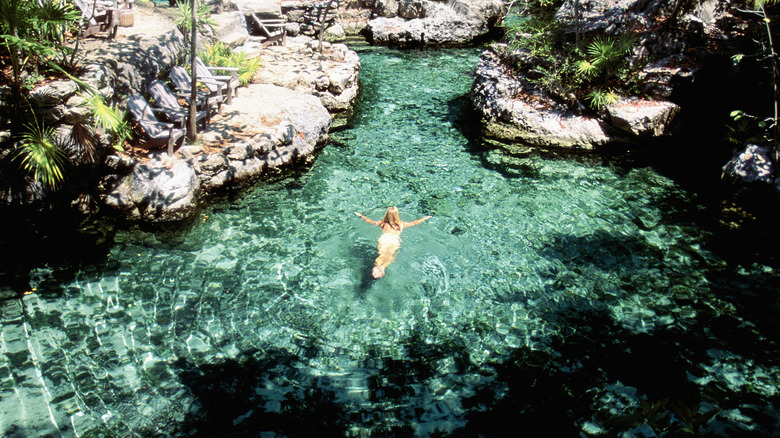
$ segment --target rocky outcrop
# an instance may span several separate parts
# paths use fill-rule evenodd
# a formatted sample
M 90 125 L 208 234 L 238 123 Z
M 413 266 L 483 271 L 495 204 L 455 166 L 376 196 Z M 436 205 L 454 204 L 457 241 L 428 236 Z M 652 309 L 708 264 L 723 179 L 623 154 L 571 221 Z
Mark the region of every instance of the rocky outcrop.
M 360 67 L 360 59 L 357 53 L 340 44 L 323 43 L 323 53 L 319 53 L 319 42 L 305 37 L 289 38 L 286 46 L 269 46 L 261 55 L 263 68 L 256 74 L 254 82 L 272 84 L 298 91 L 318 97 L 334 118 L 334 127 L 340 127 L 347 123 L 360 89 L 358 78 Z
M 138 90 L 145 90 L 151 81 L 161 76 L 180 60 L 186 51 L 186 40 L 179 30 L 174 27 L 159 34 L 148 35 L 136 34 L 123 40 L 106 41 L 91 52 L 84 63 L 86 71 L 79 77 L 94 86 L 90 81 L 95 81 L 98 89 L 109 99 L 115 94 L 125 96 Z M 102 86 L 108 76 L 110 86 Z
M 668 134 L 673 131 L 675 118 L 680 111 L 680 107 L 672 102 L 660 100 L 652 100 L 636 98 L 621 98 L 605 107 L 607 119 L 612 126 L 634 137 L 660 137 Z
M 584 96 L 567 95 L 554 87 L 542 88 L 535 83 L 540 71 L 551 68 L 544 60 L 534 59 L 522 51 L 511 53 L 504 49 L 488 51 L 483 54 L 471 94 L 475 106 L 482 114 L 486 133 L 494 138 L 540 146 L 591 147 L 626 139 L 667 136 L 681 128 L 682 108 L 688 108 L 688 114 L 703 109 L 709 116 L 711 108 L 694 109 L 699 104 L 692 89 L 699 86 L 693 79 L 703 75 L 703 65 L 712 59 L 712 47 L 722 49 L 746 30 L 729 12 L 728 7 L 711 0 L 696 2 L 694 9 L 679 11 L 673 21 L 669 17 L 672 6 L 657 1 L 637 0 L 566 0 L 555 16 L 573 41 L 577 32 L 586 39 L 599 34 L 615 36 L 630 31 L 636 36 L 636 44 L 627 61 L 640 67 L 637 78 L 642 85 L 641 97 L 621 98 L 596 112 L 586 107 Z M 703 116 L 689 117 L 683 129 L 693 129 L 692 120 L 706 120 Z M 720 58 L 727 59 L 729 53 L 722 53 Z
M 373 9 L 377 17 L 369 21 L 366 33 L 373 44 L 403 47 L 430 45 L 460 45 L 467 44 L 488 34 L 505 12 L 504 3 L 499 0 L 475 0 L 467 2 L 453 1 L 446 2 L 425 0 L 376 0 Z
M 247 27 L 245 15 L 237 11 L 230 11 L 219 14 L 212 14 L 211 17 L 215 24 L 211 29 L 207 28 L 203 30 L 207 32 L 206 38 L 212 44 L 218 41 L 227 47 L 234 48 L 239 47 L 246 43 L 250 37 Z
M 326 141 L 331 119 L 329 113 L 315 96 L 268 84 L 256 84 L 243 89 L 240 95 L 213 120 L 206 131 L 200 135 L 200 143 L 180 147 L 173 157 L 163 152 L 152 154 L 149 159 L 129 163 L 114 156 L 111 161 L 125 164 L 112 166 L 120 176 L 109 175 L 106 185 L 110 187 L 103 197 L 105 204 L 120 212 L 127 218 L 152 222 L 168 222 L 181 220 L 193 216 L 202 194 L 255 180 L 269 172 L 277 172 L 284 166 L 312 160 L 316 149 Z
M 228 10 L 236 10 L 246 15 L 251 14 L 255 14 L 263 18 L 282 18 L 281 11 L 280 1 L 276 0 L 228 0 Z
M 200 193 L 200 186 L 195 170 L 186 161 L 163 154 L 155 154 L 149 159 L 139 162 L 133 166 L 130 174 L 123 178 L 113 190 L 104 195 L 103 199 L 106 205 L 123 212 L 128 219 L 144 219 L 150 221 L 173 221 L 187 218 L 192 214 L 197 204 L 197 197 Z
M 671 102 L 640 99 L 622 99 L 607 106 L 605 114 L 601 115 L 593 111 L 577 110 L 552 98 L 547 92 L 520 74 L 509 74 L 504 57 L 505 48 L 501 46 L 484 52 L 481 57 L 475 73 L 475 79 L 470 95 L 475 108 L 482 116 L 484 133 L 488 138 L 503 141 L 518 141 L 532 146 L 545 147 L 560 147 L 590 149 L 613 142 L 623 141 L 632 138 L 667 135 L 673 130 L 675 117 L 679 111 L 679 107 Z M 515 53 L 515 57 L 523 55 Z
M 185 49 L 185 42 L 181 32 L 174 28 L 159 35 L 141 36 L 120 40 L 106 41 L 90 52 L 83 62 L 83 68 L 79 79 L 104 96 L 105 100 L 110 103 L 117 96 L 122 96 L 145 89 L 150 82 L 158 77 L 180 59 Z M 67 127 L 76 123 L 85 121 L 88 116 L 88 110 L 82 105 L 84 101 L 83 94 L 76 83 L 68 79 L 48 83 L 32 91 L 28 98 L 35 112 L 50 126 L 58 126 L 60 132 L 67 132 Z

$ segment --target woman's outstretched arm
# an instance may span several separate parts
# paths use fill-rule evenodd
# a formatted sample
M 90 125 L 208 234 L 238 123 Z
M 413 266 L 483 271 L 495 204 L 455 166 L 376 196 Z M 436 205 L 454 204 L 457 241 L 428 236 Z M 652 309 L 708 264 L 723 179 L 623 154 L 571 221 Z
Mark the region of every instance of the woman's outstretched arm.
M 376 221 L 369 218 L 357 212 L 354 212 L 355 214 L 366 222 L 373 225 L 380 225 L 380 221 Z
M 426 216 L 424 217 L 419 219 L 411 222 L 404 222 L 404 227 L 409 227 L 417 225 L 423 222 L 428 219 L 432 218 L 432 216 Z

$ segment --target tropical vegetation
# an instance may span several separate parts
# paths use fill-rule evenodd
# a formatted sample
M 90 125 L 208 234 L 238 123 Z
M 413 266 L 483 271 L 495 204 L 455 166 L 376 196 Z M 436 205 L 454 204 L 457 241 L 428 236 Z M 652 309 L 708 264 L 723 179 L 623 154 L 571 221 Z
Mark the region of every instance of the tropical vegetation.
M 598 35 L 585 42 L 580 38 L 579 31 L 574 42 L 564 34 L 562 23 L 553 16 L 561 2 L 549 0 L 530 0 L 509 13 L 505 21 L 507 48 L 509 52 L 523 51 L 528 59 L 537 60 L 529 79 L 553 95 L 569 101 L 572 95 L 581 96 L 593 109 L 600 109 L 617 99 L 618 95 L 630 93 L 635 82 L 636 67 L 629 64 L 627 59 L 637 39 L 630 31 L 619 36 Z
M 238 68 L 239 81 L 243 85 L 247 85 L 252 79 L 261 66 L 261 62 L 260 58 L 248 58 L 244 52 L 233 51 L 227 46 L 219 42 L 217 42 L 212 45 L 208 46 L 202 51 L 198 52 L 198 56 L 208 65 L 222 67 L 234 67 Z
M 78 68 L 74 62 L 76 47 L 65 43 L 67 37 L 80 34 L 82 15 L 68 0 L 36 0 L 30 1 L 0 0 L 0 66 L 3 72 L 2 81 L 7 84 L 10 95 L 5 108 L 11 136 L 0 145 L 0 190 L 5 200 L 21 200 L 34 191 L 38 199 L 43 193 L 61 188 L 68 175 L 68 170 L 93 162 L 97 159 L 102 137 L 107 136 L 115 147 L 120 147 L 130 131 L 124 117 L 114 106 L 108 105 L 99 93 L 70 74 Z M 88 110 L 89 116 L 73 125 L 69 132 L 58 134 L 54 127 L 46 125 L 44 119 L 33 111 L 28 96 L 32 88 L 49 77 L 68 78 L 75 81 L 82 91 L 83 104 Z

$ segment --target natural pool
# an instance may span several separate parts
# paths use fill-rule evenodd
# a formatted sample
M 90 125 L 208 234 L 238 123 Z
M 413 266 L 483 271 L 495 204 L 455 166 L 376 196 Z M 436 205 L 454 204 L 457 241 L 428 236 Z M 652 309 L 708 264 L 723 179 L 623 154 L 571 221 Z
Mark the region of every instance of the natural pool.
M 0 302 L 0 430 L 7 436 L 360 436 L 501 435 L 506 432 L 542 431 L 551 436 L 598 435 L 663 436 L 689 428 L 709 435 L 778 435 L 778 329 L 774 322 L 780 275 L 771 263 L 727 261 L 707 248 L 714 235 L 696 221 L 697 197 L 649 165 L 596 154 L 579 157 L 510 156 L 485 150 L 469 141 L 465 98 L 479 50 L 401 51 L 367 48 L 361 50 L 364 93 L 353 128 L 336 133 L 309 170 L 278 182 L 258 185 L 204 211 L 195 222 L 177 231 L 118 231 L 104 258 L 75 267 L 43 263 L 29 272 L 30 294 Z M 397 205 L 406 221 L 431 213 L 435 218 L 404 232 L 401 253 L 379 281 L 369 277 L 379 231 L 352 215 L 356 210 L 378 220 L 388 205 Z

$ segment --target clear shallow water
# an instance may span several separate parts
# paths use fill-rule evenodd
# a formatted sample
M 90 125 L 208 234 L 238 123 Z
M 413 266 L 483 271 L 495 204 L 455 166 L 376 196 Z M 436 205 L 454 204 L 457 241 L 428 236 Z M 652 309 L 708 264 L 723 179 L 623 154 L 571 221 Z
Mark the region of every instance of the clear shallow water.
M 0 365 L 0 430 L 12 437 L 45 433 L 55 436 L 356 436 L 501 435 L 507 422 L 515 430 L 546 430 L 551 433 L 662 436 L 692 426 L 707 434 L 778 434 L 777 329 L 772 315 L 777 308 L 777 268 L 761 264 L 731 265 L 706 249 L 712 236 L 691 219 L 700 206 L 673 181 L 646 166 L 625 167 L 606 158 L 558 159 L 483 151 L 464 137 L 465 101 L 478 51 L 397 52 L 368 48 L 361 52 L 365 90 L 354 127 L 336 134 L 309 171 L 277 183 L 261 185 L 204 212 L 194 224 L 177 233 L 118 231 L 104 261 L 73 271 L 45 265 L 30 271 L 31 294 L 1 302 Z M 429 214 L 435 218 L 404 232 L 402 250 L 384 278 L 375 281 L 369 277 L 379 231 L 352 215 L 355 210 L 379 219 L 388 205 L 397 205 L 405 221 Z

